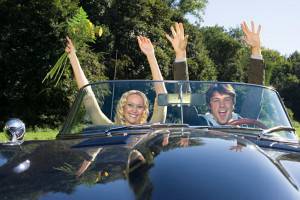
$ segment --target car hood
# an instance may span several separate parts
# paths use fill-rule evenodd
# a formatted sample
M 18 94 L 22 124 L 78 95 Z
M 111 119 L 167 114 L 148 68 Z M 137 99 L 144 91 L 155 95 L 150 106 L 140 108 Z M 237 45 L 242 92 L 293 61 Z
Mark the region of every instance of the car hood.
M 235 135 L 218 131 L 190 129 L 186 128 L 155 129 L 149 133 L 135 135 L 127 134 L 113 137 L 119 137 L 118 142 L 112 142 L 100 137 L 62 140 L 25 142 L 20 146 L 10 146 L 0 145 L 0 187 L 1 199 L 131 199 L 299 199 L 300 175 L 300 157 L 298 153 L 279 151 L 259 148 L 251 142 Z

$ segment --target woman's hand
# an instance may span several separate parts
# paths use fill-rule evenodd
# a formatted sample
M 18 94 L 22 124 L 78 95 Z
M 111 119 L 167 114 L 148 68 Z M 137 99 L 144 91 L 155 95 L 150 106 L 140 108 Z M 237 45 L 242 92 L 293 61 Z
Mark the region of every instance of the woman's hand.
M 146 37 L 142 36 L 138 36 L 137 38 L 139 46 L 141 50 L 147 57 L 149 56 L 153 56 L 154 54 L 154 48 L 150 40 L 151 39 L 149 39 Z
M 66 53 L 71 54 L 75 53 L 76 51 L 71 39 L 67 36 L 66 38 L 67 42 L 66 44 L 65 51 Z

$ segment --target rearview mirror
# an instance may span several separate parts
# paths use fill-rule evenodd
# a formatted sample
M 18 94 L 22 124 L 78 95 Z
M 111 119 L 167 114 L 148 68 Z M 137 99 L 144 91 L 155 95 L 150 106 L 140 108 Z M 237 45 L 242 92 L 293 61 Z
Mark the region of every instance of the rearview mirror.
M 182 98 L 180 98 L 180 94 L 176 93 L 170 94 L 158 94 L 158 104 L 159 106 L 178 105 L 193 105 L 198 106 L 207 104 L 206 103 L 205 96 L 202 94 L 184 93 L 182 94 Z

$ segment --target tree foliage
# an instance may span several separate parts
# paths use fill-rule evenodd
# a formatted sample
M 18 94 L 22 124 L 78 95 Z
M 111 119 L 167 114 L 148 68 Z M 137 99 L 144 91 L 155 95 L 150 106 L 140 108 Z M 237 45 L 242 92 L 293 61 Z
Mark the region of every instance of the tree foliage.
M 213 61 L 216 67 L 217 73 L 217 80 L 222 81 L 241 81 L 242 74 L 244 70 L 240 65 L 238 61 L 239 61 L 240 50 L 243 48 L 240 42 L 232 37 L 230 35 L 223 27 L 213 26 L 215 27 L 206 27 L 202 29 L 204 37 L 205 44 L 208 51 L 208 55 Z
M 80 7 L 76 13 L 72 18 L 67 20 L 66 24 L 67 28 L 67 33 L 68 37 L 72 39 L 73 43 L 76 47 L 78 49 L 83 48 L 87 46 L 87 43 L 94 43 L 96 39 L 96 37 L 100 37 L 102 35 L 103 31 L 101 27 L 100 26 L 96 26 L 89 20 L 87 15 L 85 11 L 84 11 L 82 7 Z M 67 63 L 68 59 L 68 55 L 67 52 L 63 52 L 59 59 L 58 59 L 56 63 L 47 74 L 43 80 L 43 81 L 51 79 L 55 81 L 55 86 L 57 85 L 60 79 L 66 70 Z
M 196 19 L 196 20 L 199 24 L 202 20 L 202 16 L 204 13 L 204 8 L 205 8 L 208 1 L 206 0 L 165 0 L 166 3 L 167 1 L 168 6 L 172 7 L 177 12 L 181 14 L 182 15 L 190 14 L 197 18 Z M 152 0 L 154 1 L 156 0 Z
M 300 109 L 299 105 L 300 101 L 300 92 L 296 92 L 300 90 L 300 55 L 298 52 L 294 52 L 291 56 L 287 58 L 280 56 L 278 52 L 274 52 L 276 56 L 273 57 L 273 63 L 268 63 L 272 68 L 272 72 L 270 78 L 270 82 L 280 93 L 283 99 L 286 106 L 291 109 L 294 113 L 294 118 L 300 121 Z M 273 52 L 275 51 L 270 51 Z
M 18 117 L 24 120 L 27 125 L 32 126 L 38 125 L 41 126 L 45 125 L 57 127 L 64 119 L 68 111 L 76 90 L 70 72 L 65 75 L 70 79 L 65 79 L 57 88 L 53 88 L 51 84 L 42 84 L 43 78 L 60 55 L 64 50 L 64 39 L 66 35 L 66 29 L 65 22 L 78 8 L 78 2 L 69 0 L 61 1 L 39 1 L 35 0 L 29 1 L 23 1 L 11 0 L 9 1 L 1 1 L 0 8 L 2 22 L 0 26 L 2 30 L 0 34 L 2 39 L 0 52 L 1 60 L 0 98 L 3 102 L 0 106 L 1 114 L 1 121 L 13 117 Z

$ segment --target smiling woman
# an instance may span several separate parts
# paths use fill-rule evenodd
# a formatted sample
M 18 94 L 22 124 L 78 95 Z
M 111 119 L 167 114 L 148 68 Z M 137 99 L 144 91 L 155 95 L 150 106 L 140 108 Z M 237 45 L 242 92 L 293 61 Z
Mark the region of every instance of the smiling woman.
M 102 124 L 110 125 L 114 124 L 121 125 L 133 125 L 146 123 L 148 116 L 149 112 L 147 104 L 148 104 L 148 99 L 144 93 L 136 90 L 132 91 L 126 92 L 122 95 L 121 99 L 117 107 L 117 111 L 114 122 L 106 116 L 99 106 L 94 93 L 90 86 L 84 88 L 85 85 L 89 84 L 89 83 L 81 67 L 78 59 L 76 53 L 75 48 L 70 38 L 67 37 L 67 45 L 65 51 L 67 52 L 74 74 L 77 85 L 79 89 L 83 88 L 87 94 L 84 101 L 85 106 L 89 113 L 92 119 L 93 123 L 98 125 Z M 146 56 L 151 70 L 152 75 L 154 80 L 162 81 L 163 79 L 161 72 L 156 59 L 153 46 L 151 42 L 148 38 L 142 36 L 138 36 L 137 39 L 140 49 Z M 164 122 L 166 117 L 166 107 L 157 105 L 157 101 L 155 99 L 154 105 L 154 109 L 152 117 L 150 122 Z M 163 82 L 154 84 L 155 91 L 157 96 L 162 93 L 168 93 Z M 138 110 L 137 107 L 132 105 L 138 105 Z
M 147 120 L 149 112 L 149 105 L 148 100 L 144 93 L 141 92 L 137 90 L 131 90 L 129 91 L 124 93 L 119 101 L 118 105 L 117 106 L 117 114 L 115 118 L 115 123 L 118 124 L 132 124 L 130 125 L 137 124 L 142 124 L 147 122 Z

